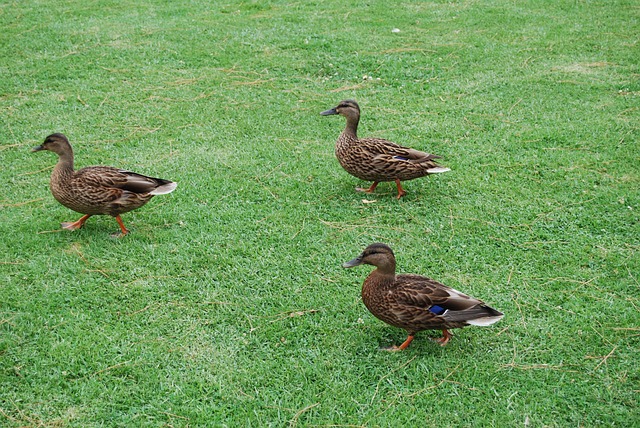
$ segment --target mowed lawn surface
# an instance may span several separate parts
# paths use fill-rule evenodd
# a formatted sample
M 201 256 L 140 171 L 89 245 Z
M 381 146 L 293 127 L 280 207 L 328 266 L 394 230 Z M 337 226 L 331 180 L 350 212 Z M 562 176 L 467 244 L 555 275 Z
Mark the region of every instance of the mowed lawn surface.
M 394 426 L 447 427 L 476 426 L 572 427 L 639 426 L 640 276 L 640 8 L 636 1 L 336 1 L 55 1 L 25 1 L 0 4 L 0 130 L 0 161 L 0 425 L 9 427 L 212 426 Z M 492 327 L 459 329 L 445 348 L 429 340 L 440 332 L 422 332 L 405 352 L 389 353 L 378 349 L 405 340 L 405 333 L 372 317 L 360 301 L 360 286 L 371 268 L 341 269 L 341 265 L 375 241 L 387 243 L 396 253 L 399 271 L 424 274 L 478 298 L 506 314 Z M 76 166 L 111 165 L 179 182 L 178 190 L 122 217 L 132 234 L 112 239 L 119 227 L 111 217 L 94 217 L 76 232 L 60 231 L 60 223 L 81 217 L 55 201 L 47 188 L 55 154 L 29 151 L 53 131 L 67 134 L 75 150 Z M 408 195 L 398 201 L 393 183 L 381 183 L 374 195 L 355 193 L 354 187 L 370 185 L 343 172 L 332 151 L 345 119 L 318 115 L 348 97 L 358 100 L 362 110 L 359 136 L 375 136 L 440 155 L 451 172 L 403 183 Z

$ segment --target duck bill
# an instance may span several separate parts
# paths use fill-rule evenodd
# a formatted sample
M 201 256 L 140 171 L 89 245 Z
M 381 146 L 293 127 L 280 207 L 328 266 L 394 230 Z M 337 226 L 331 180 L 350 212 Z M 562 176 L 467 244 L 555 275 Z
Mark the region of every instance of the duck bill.
M 37 146 L 33 148 L 32 148 L 31 152 L 36 152 L 40 151 L 45 150 L 43 146 L 44 145 L 41 145 Z
M 330 115 L 334 115 L 338 114 L 336 110 L 336 108 L 332 108 L 334 109 L 330 109 L 322 112 L 319 114 L 325 116 Z
M 361 257 L 357 257 L 357 258 L 351 260 L 347 262 L 343 263 L 342 267 L 345 268 L 350 268 L 361 265 L 362 263 L 362 259 Z

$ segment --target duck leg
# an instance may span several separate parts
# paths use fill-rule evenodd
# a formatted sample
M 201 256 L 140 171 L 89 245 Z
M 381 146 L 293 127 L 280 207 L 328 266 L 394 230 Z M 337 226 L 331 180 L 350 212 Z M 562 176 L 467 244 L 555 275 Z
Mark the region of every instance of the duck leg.
M 129 232 L 124 225 L 120 215 L 116 215 L 115 218 L 119 225 L 121 230 L 121 236 L 123 236 L 129 233 Z
M 415 335 L 409 334 L 407 338 L 398 348 L 398 350 L 403 350 L 407 348 L 413 340 Z
M 70 223 L 68 222 L 61 223 L 61 227 L 64 229 L 72 231 L 75 230 L 82 228 L 87 219 L 92 216 L 89 214 L 83 215 L 80 219 L 75 222 Z
M 409 334 L 406 340 L 399 346 L 394 346 L 387 348 L 382 348 L 383 350 L 392 351 L 401 351 L 407 348 L 414 338 L 414 334 Z
M 379 183 L 378 181 L 374 181 L 372 185 L 368 188 L 364 189 L 366 188 L 355 187 L 357 188 L 355 190 L 359 192 L 369 193 L 373 193 L 375 189 Z
M 402 188 L 400 179 L 397 179 L 396 177 L 395 181 L 397 188 L 398 192 L 397 199 L 399 199 L 403 196 L 406 195 L 406 191 Z
M 452 336 L 450 332 L 446 329 L 444 329 L 442 330 L 443 334 L 443 337 L 435 339 L 432 339 L 436 342 L 440 344 L 440 346 L 445 346 L 449 341 Z

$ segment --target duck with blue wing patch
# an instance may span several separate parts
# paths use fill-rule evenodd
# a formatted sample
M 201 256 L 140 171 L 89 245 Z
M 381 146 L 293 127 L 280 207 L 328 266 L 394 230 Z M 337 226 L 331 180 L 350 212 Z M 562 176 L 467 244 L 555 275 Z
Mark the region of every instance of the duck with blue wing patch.
M 396 262 L 394 254 L 390 247 L 381 243 L 375 243 L 368 246 L 358 257 L 343 264 L 346 269 L 364 264 L 374 265 L 376 269 L 369 274 L 362 286 L 362 298 L 365 305 L 372 314 L 384 322 L 407 331 L 409 337 L 399 346 L 393 346 L 385 350 L 405 350 L 418 332 L 425 330 L 442 330 L 444 336 L 434 340 L 444 347 L 449 341 L 452 335 L 448 330 L 454 328 L 460 328 L 470 325 L 487 326 L 497 322 L 503 317 L 502 313 L 488 306 L 482 301 L 469 296 L 429 278 L 414 274 L 404 274 L 396 275 Z

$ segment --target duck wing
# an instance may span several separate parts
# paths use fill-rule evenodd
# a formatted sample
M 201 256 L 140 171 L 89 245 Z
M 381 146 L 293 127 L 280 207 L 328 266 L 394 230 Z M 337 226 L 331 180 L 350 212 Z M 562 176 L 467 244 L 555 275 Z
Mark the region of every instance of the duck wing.
M 176 187 L 176 183 L 167 180 L 145 176 L 131 171 L 112 167 L 100 166 L 82 168 L 74 174 L 75 183 L 83 183 L 84 186 L 95 188 L 107 192 L 113 192 L 117 195 L 121 195 L 123 191 L 141 195 L 152 194 L 170 193 Z
M 403 162 L 420 163 L 441 158 L 440 156 L 405 147 L 384 139 L 372 138 L 359 139 L 360 146 L 369 153 L 371 157 L 391 162 Z
M 452 327 L 471 324 L 483 326 L 493 324 L 502 318 L 503 314 L 486 305 L 480 300 L 469 296 L 434 280 L 418 275 L 406 274 L 397 276 L 397 288 L 394 292 L 393 303 L 389 305 L 396 317 L 416 326 L 429 326 L 440 325 Z
M 484 302 L 469 296 L 430 278 L 419 275 L 411 274 L 403 274 L 396 277 L 396 287 L 394 291 L 394 296 L 398 303 L 402 304 L 413 305 L 428 308 L 434 305 L 438 305 L 446 310 L 464 310 Z

